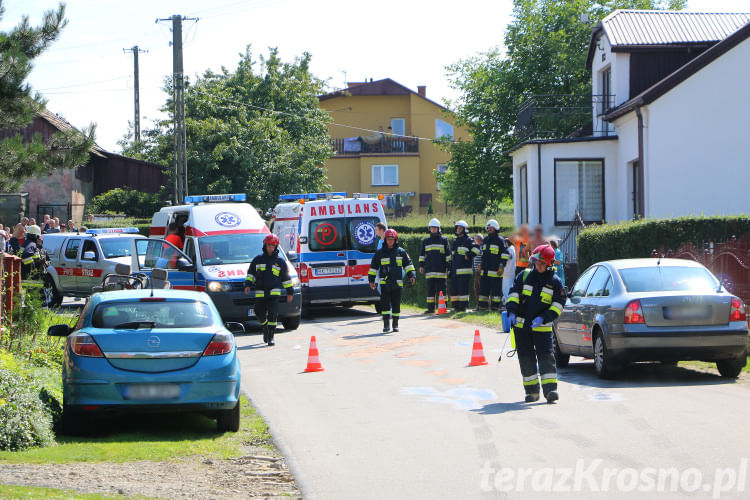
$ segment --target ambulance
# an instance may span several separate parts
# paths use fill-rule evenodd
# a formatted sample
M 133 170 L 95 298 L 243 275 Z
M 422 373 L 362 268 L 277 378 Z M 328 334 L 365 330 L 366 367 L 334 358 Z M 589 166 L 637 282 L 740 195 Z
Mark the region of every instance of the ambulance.
M 287 252 L 295 252 L 297 256 L 297 269 L 302 290 L 302 306 L 305 313 L 314 305 L 329 305 L 378 304 L 379 295 L 369 287 L 368 274 L 372 258 L 377 249 L 378 241 L 374 226 L 379 222 L 386 223 L 382 196 L 356 194 L 351 198 L 344 192 L 281 195 L 279 204 L 273 209 L 271 231 L 279 237 L 282 248 Z
M 169 280 L 172 288 L 190 290 L 205 291 L 212 299 L 224 321 L 247 323 L 255 320 L 254 297 L 244 293 L 246 275 L 250 263 L 254 257 L 262 252 L 262 241 L 270 231 L 256 209 L 248 203 L 244 194 L 186 196 L 184 205 L 164 207 L 153 215 L 149 237 L 135 241 L 132 255 L 133 271 L 147 273 L 155 267 L 166 267 L 169 272 Z M 279 319 L 286 330 L 294 330 L 299 326 L 301 305 L 300 284 L 294 264 L 282 249 L 280 254 L 287 264 L 293 284 L 293 302 L 282 300 L 279 305 Z M 184 246 L 179 250 L 164 240 L 168 227 L 173 221 L 184 229 Z

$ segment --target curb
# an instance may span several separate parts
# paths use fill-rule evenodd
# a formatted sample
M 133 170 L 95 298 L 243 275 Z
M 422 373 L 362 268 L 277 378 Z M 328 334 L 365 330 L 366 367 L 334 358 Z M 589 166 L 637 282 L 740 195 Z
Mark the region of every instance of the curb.
M 272 441 L 284 457 L 288 467 L 293 476 L 303 498 L 308 499 L 314 499 L 315 497 L 309 482 L 307 481 L 298 464 L 291 449 L 283 438 L 273 422 L 269 418 L 242 384 L 241 385 L 241 393 L 245 396 L 256 411 L 263 419 L 268 427 L 272 437 Z

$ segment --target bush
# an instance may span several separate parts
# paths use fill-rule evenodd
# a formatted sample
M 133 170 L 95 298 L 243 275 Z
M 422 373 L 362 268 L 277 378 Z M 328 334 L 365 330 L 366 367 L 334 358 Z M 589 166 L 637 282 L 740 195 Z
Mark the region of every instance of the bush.
M 165 205 L 166 194 L 163 191 L 159 193 L 145 193 L 127 188 L 116 188 L 99 195 L 93 198 L 88 212 L 94 213 L 123 214 L 133 217 L 150 217 L 158 210 Z
M 613 259 L 650 257 L 652 250 L 662 248 L 675 250 L 684 243 L 702 245 L 704 241 L 725 242 L 733 236 L 739 236 L 750 233 L 750 216 L 746 215 L 739 216 L 687 217 L 671 219 L 653 219 L 617 224 L 609 224 L 587 228 L 577 238 L 577 259 L 580 271 L 597 262 Z
M 53 443 L 53 435 L 52 431 L 53 417 L 51 408 L 42 401 L 40 391 L 23 376 L 5 369 L 0 369 L 0 450 L 18 451 L 34 446 L 45 446 Z M 59 407 L 59 403 L 45 391 L 41 390 L 48 401 L 54 401 Z
M 150 217 L 146 219 L 140 218 L 131 218 L 116 220 L 88 222 L 84 224 L 89 229 L 91 229 L 121 227 L 136 227 L 139 231 L 139 233 L 145 236 L 149 236 L 149 233 L 151 225 L 151 219 Z

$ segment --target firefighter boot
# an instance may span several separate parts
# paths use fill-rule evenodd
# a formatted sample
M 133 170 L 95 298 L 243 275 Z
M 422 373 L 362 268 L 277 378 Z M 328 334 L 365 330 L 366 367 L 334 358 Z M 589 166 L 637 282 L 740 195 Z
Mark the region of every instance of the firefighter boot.
M 263 334 L 263 342 L 266 343 L 268 342 L 268 325 L 264 323 L 262 326 Z
M 559 395 L 557 391 L 556 390 L 552 390 L 545 394 L 545 397 L 547 401 L 547 403 L 553 403 L 558 400 L 559 400 Z
M 399 317 L 397 316 L 396 315 L 393 319 L 393 330 L 392 330 L 395 334 L 395 332 L 399 332 L 399 327 L 398 325 L 399 321 Z
M 269 326 L 268 327 L 268 346 L 275 346 L 274 337 L 276 327 L 275 325 L 271 325 Z
M 383 318 L 383 325 L 384 323 L 383 329 L 383 333 L 388 333 L 390 330 L 390 316 L 384 315 Z
M 528 393 L 525 398 L 525 402 L 530 403 L 538 401 L 540 397 L 539 393 Z

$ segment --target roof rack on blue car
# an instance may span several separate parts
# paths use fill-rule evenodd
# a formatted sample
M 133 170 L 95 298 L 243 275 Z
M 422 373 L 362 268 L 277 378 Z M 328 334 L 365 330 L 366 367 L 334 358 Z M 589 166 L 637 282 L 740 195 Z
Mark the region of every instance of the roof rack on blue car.
M 138 228 L 134 227 L 127 227 L 123 228 L 107 228 L 87 229 L 85 233 L 94 235 L 105 234 L 135 234 L 139 233 Z
M 279 195 L 279 201 L 293 201 L 303 199 L 308 200 L 312 200 L 331 199 L 335 197 L 346 197 L 348 192 L 324 192 L 322 193 L 309 193 L 291 194 Z
M 246 202 L 246 193 L 236 193 L 234 194 L 199 195 L 185 196 L 184 201 L 187 204 L 207 203 L 230 202 Z

